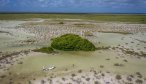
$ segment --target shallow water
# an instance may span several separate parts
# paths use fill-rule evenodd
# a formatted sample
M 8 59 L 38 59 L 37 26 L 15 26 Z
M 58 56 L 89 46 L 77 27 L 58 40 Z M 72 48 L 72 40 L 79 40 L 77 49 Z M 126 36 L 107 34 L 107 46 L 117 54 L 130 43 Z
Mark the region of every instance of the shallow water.
M 94 67 L 96 69 L 108 71 L 117 73 L 128 74 L 137 72 L 141 72 L 142 74 L 146 76 L 145 69 L 146 71 L 146 59 L 139 59 L 132 57 L 128 57 L 128 56 L 123 58 L 118 55 L 115 51 L 109 50 L 107 50 L 105 51 L 86 52 L 61 52 L 58 54 L 53 55 L 51 54 L 40 54 L 40 53 L 33 55 L 29 55 L 31 56 L 24 59 L 24 64 L 20 65 L 19 64 L 11 68 L 13 69 L 10 70 L 23 73 L 34 72 L 41 72 L 43 66 L 55 65 L 57 67 L 56 69 L 58 72 L 70 67 L 74 64 L 76 69 L 91 69 L 89 68 Z M 122 67 L 114 66 L 115 63 L 120 63 L 125 65 Z M 105 67 L 102 69 L 98 66 L 102 65 Z M 127 63 L 123 61 L 125 59 L 129 61 Z M 116 57 L 119 57 L 119 59 L 116 59 Z M 106 60 L 106 59 L 110 59 L 111 60 Z

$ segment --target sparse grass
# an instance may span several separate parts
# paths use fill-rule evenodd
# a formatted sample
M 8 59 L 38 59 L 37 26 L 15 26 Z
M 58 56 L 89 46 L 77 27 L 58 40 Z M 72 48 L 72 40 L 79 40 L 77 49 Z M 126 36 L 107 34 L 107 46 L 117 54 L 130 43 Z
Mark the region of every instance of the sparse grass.
M 105 47 L 103 46 L 101 47 L 97 47 L 96 50 L 105 50 L 110 48 L 110 46 Z
M 83 34 L 86 36 L 93 36 L 93 33 L 89 31 L 88 31 Z
M 100 31 L 98 32 L 107 33 L 116 33 L 125 35 L 129 34 L 133 34 L 129 32 L 125 32 L 115 31 Z
M 143 43 L 146 43 L 146 41 L 137 39 L 134 40 L 136 40 Z
M 62 19 L 68 19 L 66 18 L 75 19 L 79 19 L 92 20 L 99 21 L 114 22 L 125 22 L 140 23 L 146 23 L 146 15 L 140 15 L 136 14 L 138 15 L 134 14 L 136 15 L 132 14 L 0 14 L 0 20 L 13 20 L 24 19 L 39 18 L 46 18 L 44 19 L 48 18 L 57 19 L 57 18 Z
M 143 52 L 141 52 L 139 53 L 132 50 L 127 49 L 125 50 L 121 48 L 118 48 L 122 50 L 122 52 L 126 53 L 124 54 L 135 55 L 143 57 L 146 57 L 146 54 Z
M 38 52 L 46 53 L 50 53 L 54 52 L 53 48 L 51 47 L 44 47 L 42 48 L 33 50 L 33 51 Z

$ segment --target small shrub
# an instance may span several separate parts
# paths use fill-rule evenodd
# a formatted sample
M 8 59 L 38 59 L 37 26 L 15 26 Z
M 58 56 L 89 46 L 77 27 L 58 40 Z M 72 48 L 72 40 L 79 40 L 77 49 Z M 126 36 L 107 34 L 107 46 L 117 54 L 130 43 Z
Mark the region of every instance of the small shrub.
M 82 73 L 82 70 L 78 70 L 78 73 Z
M 68 71 L 67 67 L 65 70 L 66 71 Z
M 125 59 L 122 61 L 127 62 L 129 62 Z
M 134 76 L 132 75 L 128 75 L 132 78 L 134 78 Z
M 142 74 L 140 72 L 136 72 L 137 77 L 142 78 Z
M 108 57 L 106 60 L 110 60 Z
M 137 84 L 142 84 L 144 82 L 142 80 L 138 79 L 135 81 Z
M 0 78 L 5 78 L 6 76 L 7 75 L 4 75 L 0 76 Z
M 77 76 L 75 74 L 71 74 L 72 77 Z
M 64 81 L 67 79 L 63 78 L 61 79 Z
M 90 78 L 86 78 L 86 81 L 90 81 Z
M 123 79 L 122 78 L 121 75 L 116 75 L 116 79 L 119 80 Z
M 102 65 L 100 65 L 100 68 L 104 68 L 104 66 Z
M 21 61 L 19 62 L 17 63 L 19 64 L 23 64 L 23 62 Z
M 101 84 L 97 81 L 94 81 L 94 84 Z
M 28 81 L 28 84 L 32 84 L 32 82 L 30 81 Z
M 140 72 L 136 72 L 137 75 L 141 75 L 141 73 Z
M 79 50 L 84 51 L 95 51 L 96 48 L 95 47 L 91 42 L 86 39 L 84 39 L 77 35 L 71 34 L 67 34 L 63 35 L 52 40 L 54 41 L 51 43 L 51 46 L 55 49 L 66 51 L 81 51 Z
M 114 66 L 125 66 L 123 64 L 115 63 Z
M 71 83 L 66 83 L 69 84 L 73 84 Z
M 41 80 L 41 84 L 45 84 L 45 81 L 43 80 Z
M 105 76 L 105 74 L 103 73 L 100 75 Z
M 50 53 L 54 52 L 53 48 L 51 47 L 45 47 L 38 49 L 32 51 L 38 52 L 49 53 Z
M 60 24 L 64 24 L 64 22 L 62 21 L 60 22 L 58 23 Z
M 132 81 L 132 78 L 128 77 L 127 78 L 128 81 Z

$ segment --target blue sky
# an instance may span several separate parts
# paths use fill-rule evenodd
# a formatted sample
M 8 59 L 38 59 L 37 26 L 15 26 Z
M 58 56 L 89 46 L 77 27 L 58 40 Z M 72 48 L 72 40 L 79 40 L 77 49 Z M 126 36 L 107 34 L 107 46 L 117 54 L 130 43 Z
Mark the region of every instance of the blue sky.
M 83 12 L 90 13 L 90 12 L 103 13 L 107 12 L 114 13 L 146 13 L 146 0 L 0 0 L 0 12 L 71 12 L 75 13 L 73 12 L 85 13 Z

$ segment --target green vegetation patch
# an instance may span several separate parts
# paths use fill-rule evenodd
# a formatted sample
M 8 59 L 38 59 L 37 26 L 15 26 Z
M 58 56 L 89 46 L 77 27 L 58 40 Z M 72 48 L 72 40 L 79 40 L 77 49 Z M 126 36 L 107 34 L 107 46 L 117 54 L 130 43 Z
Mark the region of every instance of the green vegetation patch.
M 85 51 L 94 51 L 96 49 L 94 45 L 89 41 L 86 39 L 84 39 L 77 35 L 71 34 L 66 34 L 59 37 L 55 38 L 54 38 L 52 43 L 51 46 L 55 49 L 66 51 L 80 51 L 78 50 Z
M 54 51 L 55 50 L 51 47 L 44 47 L 42 48 L 33 50 L 36 52 L 49 53 L 53 53 Z
M 62 19 L 79 19 L 92 20 L 99 21 L 114 22 L 126 22 L 130 23 L 128 22 L 133 23 L 141 23 L 145 24 L 146 22 L 146 15 L 142 14 L 144 15 L 138 14 L 0 14 L 0 20 L 11 20 L 24 19 L 39 18 L 50 19 L 48 18 L 55 19 L 59 19 L 57 18 Z

